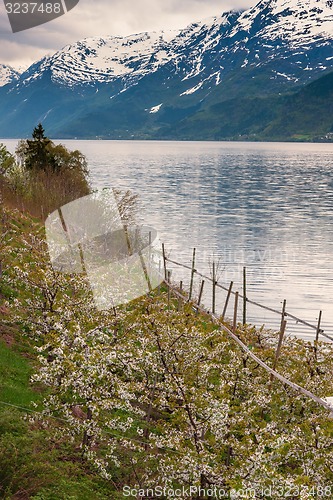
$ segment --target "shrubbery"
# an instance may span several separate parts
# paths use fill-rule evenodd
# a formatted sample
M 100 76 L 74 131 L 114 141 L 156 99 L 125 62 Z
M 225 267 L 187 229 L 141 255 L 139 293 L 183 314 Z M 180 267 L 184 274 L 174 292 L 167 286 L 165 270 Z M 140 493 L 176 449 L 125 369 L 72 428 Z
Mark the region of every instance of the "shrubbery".
M 277 495 L 262 495 L 260 491 L 273 485 L 285 491 L 302 491 L 291 498 L 298 499 L 317 498 L 311 492 L 314 488 L 333 484 L 332 459 L 333 422 L 326 410 L 276 380 L 270 384 L 269 375 L 207 317 L 193 310 L 191 303 L 186 303 L 178 311 L 178 298 L 169 302 L 165 291 L 149 295 L 116 310 L 99 312 L 95 308 L 85 276 L 64 275 L 53 272 L 45 252 L 45 241 L 35 231 L 22 237 L 15 225 L 8 235 L 8 250 L 6 258 L 4 284 L 16 292 L 16 299 L 3 302 L 9 311 L 7 323 L 18 325 L 36 347 L 39 362 L 32 380 L 45 388 L 42 415 L 36 415 L 35 425 L 43 425 L 53 434 L 55 421 L 58 441 L 70 440 L 73 454 L 85 461 L 108 482 L 110 498 L 120 498 L 123 486 L 208 487 L 215 484 L 230 494 L 233 489 L 257 488 L 257 499 L 275 500 Z M 333 368 L 332 344 L 319 343 L 317 352 L 310 342 L 286 338 L 278 367 L 281 374 L 323 397 L 331 395 L 331 376 Z M 236 334 L 258 356 L 272 367 L 278 334 L 249 326 L 239 327 Z
M 90 193 L 87 164 L 85 158 L 78 150 L 70 151 L 61 144 L 56 145 L 49 139 L 45 135 L 43 127 L 40 123 L 34 130 L 32 140 L 24 140 L 20 141 L 16 150 L 16 158 L 8 152 L 4 146 L 0 144 L 0 187 L 4 198 L 8 204 L 29 210 L 32 214 L 45 219 L 49 213 L 67 203 Z

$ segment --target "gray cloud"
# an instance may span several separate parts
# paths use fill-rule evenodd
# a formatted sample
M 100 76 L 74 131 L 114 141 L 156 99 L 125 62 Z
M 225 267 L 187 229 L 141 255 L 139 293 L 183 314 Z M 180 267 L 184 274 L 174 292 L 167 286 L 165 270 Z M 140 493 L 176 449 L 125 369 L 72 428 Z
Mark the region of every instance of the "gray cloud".
M 68 44 L 90 36 L 121 35 L 126 35 L 144 31 L 181 28 L 194 21 L 200 20 L 232 9 L 247 8 L 255 4 L 257 0 L 237 0 L 233 1 L 225 0 L 158 0 L 80 0 L 79 4 L 71 11 L 65 15 L 51 22 L 36 28 L 14 34 L 11 31 L 3 2 L 0 1 L 0 63 L 9 64 L 15 67 L 22 65 L 26 66 L 47 54 L 51 54 Z

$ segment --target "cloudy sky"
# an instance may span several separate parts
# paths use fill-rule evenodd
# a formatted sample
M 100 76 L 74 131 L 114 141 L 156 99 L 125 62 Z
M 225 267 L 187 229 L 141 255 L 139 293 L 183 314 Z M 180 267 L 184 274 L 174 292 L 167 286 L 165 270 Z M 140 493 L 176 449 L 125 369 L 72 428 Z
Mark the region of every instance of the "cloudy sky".
M 3 2 L 0 0 L 0 63 L 12 65 L 14 67 L 27 66 L 47 54 L 51 54 L 68 44 L 90 36 L 117 35 L 126 35 L 146 31 L 165 29 L 181 28 L 193 21 L 220 14 L 225 11 L 238 8 L 247 8 L 257 3 L 256 0 L 117 0 L 80 0 L 79 4 L 71 11 L 65 15 L 53 21 L 36 28 L 13 34 L 11 30 Z

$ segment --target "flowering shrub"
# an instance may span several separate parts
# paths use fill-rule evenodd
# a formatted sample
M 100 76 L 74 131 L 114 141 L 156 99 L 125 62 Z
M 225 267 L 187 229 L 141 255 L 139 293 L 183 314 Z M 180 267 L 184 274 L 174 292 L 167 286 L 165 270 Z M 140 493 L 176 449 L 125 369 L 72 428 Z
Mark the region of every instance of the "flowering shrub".
M 84 276 L 67 276 L 55 273 L 49 264 L 42 232 L 35 227 L 30 234 L 24 234 L 12 223 L 6 236 L 6 254 L 2 286 L 11 288 L 14 294 L 4 302 L 11 314 L 6 321 L 18 324 L 35 344 L 38 355 L 38 366 L 32 380 L 46 387 L 43 410 L 44 418 L 57 417 L 61 423 L 58 431 L 71 438 L 74 447 L 79 445 L 83 457 L 93 463 L 97 471 L 120 490 L 124 484 L 141 487 L 160 485 L 171 487 L 216 485 L 228 491 L 244 488 L 264 488 L 276 484 L 286 488 L 304 486 L 333 485 L 333 422 L 327 411 L 277 381 L 270 382 L 268 374 L 244 352 L 204 314 L 197 314 L 189 302 L 178 312 L 178 299 L 168 302 L 165 290 L 148 295 L 124 307 L 104 312 L 95 311 L 90 291 Z M 317 350 L 308 342 L 287 337 L 283 347 L 278 369 L 284 376 L 323 397 L 330 395 L 333 352 L 331 344 L 320 343 Z M 278 334 L 246 325 L 238 328 L 237 335 L 262 359 L 272 367 Z M 306 491 L 298 498 L 311 498 Z

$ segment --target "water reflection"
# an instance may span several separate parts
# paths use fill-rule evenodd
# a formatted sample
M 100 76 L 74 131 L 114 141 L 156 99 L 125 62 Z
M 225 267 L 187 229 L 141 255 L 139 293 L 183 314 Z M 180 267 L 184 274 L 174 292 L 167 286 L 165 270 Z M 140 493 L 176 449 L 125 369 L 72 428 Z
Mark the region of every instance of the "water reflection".
M 318 317 L 319 309 L 323 309 L 323 327 L 333 334 L 333 274 L 332 270 L 333 230 L 332 226 L 333 206 L 333 144 L 228 143 L 97 141 L 62 141 L 70 148 L 80 149 L 88 158 L 93 185 L 97 187 L 110 187 L 131 188 L 141 195 L 143 216 L 148 223 L 156 227 L 173 257 L 189 265 L 193 247 L 197 247 L 198 267 L 209 274 L 209 262 L 213 257 L 220 262 L 221 278 L 226 285 L 232 279 L 240 289 L 243 265 L 248 267 L 248 294 L 256 300 L 279 310 L 285 297 L 289 311 L 315 324 Z M 267 314 L 249 307 L 249 313 L 252 320 L 259 323 L 272 321 Z

